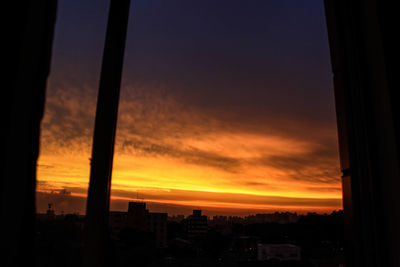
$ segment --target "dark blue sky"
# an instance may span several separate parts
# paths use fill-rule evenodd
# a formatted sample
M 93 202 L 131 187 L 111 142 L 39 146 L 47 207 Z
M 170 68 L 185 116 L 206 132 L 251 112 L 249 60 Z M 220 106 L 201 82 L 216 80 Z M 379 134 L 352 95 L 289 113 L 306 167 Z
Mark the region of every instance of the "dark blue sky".
M 218 0 L 187 1 L 183 0 L 138 0 L 132 2 L 123 77 L 124 85 L 155 87 L 168 87 L 168 93 L 189 105 L 197 106 L 201 109 L 230 111 L 253 116 L 267 116 L 274 113 L 280 116 L 298 116 L 301 120 L 334 121 L 332 84 L 331 80 L 327 37 L 323 11 L 323 1 L 318 1 Z M 70 82 L 79 84 L 85 82 L 96 88 L 100 68 L 108 8 L 108 1 L 96 1 L 96 6 L 90 1 L 60 1 L 56 37 L 54 70 L 65 78 L 56 79 L 61 81 L 68 77 Z

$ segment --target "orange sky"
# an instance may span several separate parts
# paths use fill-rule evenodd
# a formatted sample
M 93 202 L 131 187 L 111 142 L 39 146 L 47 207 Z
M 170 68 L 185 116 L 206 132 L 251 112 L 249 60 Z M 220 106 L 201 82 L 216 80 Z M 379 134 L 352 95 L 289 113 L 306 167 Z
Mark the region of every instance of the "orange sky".
M 309 211 L 328 212 L 341 208 L 341 195 L 338 164 L 335 153 L 324 155 L 324 139 L 335 139 L 335 133 L 322 129 L 309 129 L 302 125 L 295 125 L 292 121 L 289 127 L 299 127 L 297 138 L 269 133 L 268 127 L 253 125 L 256 130 L 235 127 L 209 117 L 205 118 L 189 108 L 184 113 L 179 104 L 165 98 L 155 110 L 146 113 L 136 110 L 142 106 L 134 101 L 121 101 L 112 184 L 112 202 L 134 200 L 138 197 L 148 202 L 214 209 L 235 214 L 235 210 L 244 210 L 264 212 L 271 211 L 291 211 L 304 212 Z M 41 151 L 38 166 L 38 191 L 56 195 L 64 189 L 73 196 L 79 197 L 86 196 L 88 183 L 91 140 L 91 128 L 93 123 L 86 125 L 86 121 L 80 114 L 94 115 L 95 99 L 81 99 L 76 94 L 68 97 L 58 93 L 57 97 L 48 99 L 50 105 L 60 103 L 70 111 L 67 124 L 59 125 L 50 124 L 52 114 L 47 113 L 43 122 Z M 84 213 L 84 207 L 69 207 L 65 202 L 61 207 L 65 211 L 76 209 Z M 140 127 L 142 132 L 134 131 L 131 127 Z M 142 118 L 138 114 L 145 114 L 149 119 Z M 157 125 L 158 131 L 153 129 L 153 124 Z
M 208 214 L 248 214 L 273 211 L 326 212 L 341 208 L 341 191 L 332 83 L 328 47 L 322 2 L 317 4 L 259 1 L 256 5 L 244 0 L 240 5 L 217 4 L 213 1 L 179 1 L 172 5 L 165 5 L 162 0 L 136 1 L 129 26 L 119 112 L 112 182 L 112 209 L 125 210 L 129 200 L 144 199 L 153 210 L 187 214 L 191 208 L 202 208 Z M 108 6 L 106 0 L 96 6 L 75 1 L 62 1 L 60 4 L 54 43 L 51 74 L 49 78 L 44 118 L 42 122 L 40 155 L 38 163 L 37 208 L 40 213 L 46 210 L 48 201 L 55 203 L 56 212 L 84 212 L 89 176 L 89 166 L 98 82 Z

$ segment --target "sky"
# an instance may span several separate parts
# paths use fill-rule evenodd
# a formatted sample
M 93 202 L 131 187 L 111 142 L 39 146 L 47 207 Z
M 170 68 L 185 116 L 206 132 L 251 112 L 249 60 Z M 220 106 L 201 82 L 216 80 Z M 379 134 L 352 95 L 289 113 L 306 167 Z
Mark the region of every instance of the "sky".
M 342 208 L 334 98 L 327 35 L 322 1 L 266 0 L 134 0 L 131 6 L 124 62 L 112 179 L 111 210 L 126 210 L 128 201 L 145 201 L 151 211 L 167 212 L 171 214 L 189 214 L 193 208 L 199 208 L 209 215 L 221 214 L 242 216 L 256 213 L 283 212 L 329 212 Z M 42 122 L 40 155 L 38 163 L 37 212 L 44 212 L 48 203 L 53 203 L 56 211 L 85 213 L 96 102 L 109 2 L 104 0 L 95 1 L 60 0 L 53 49 L 52 66 L 48 84 L 44 117 Z

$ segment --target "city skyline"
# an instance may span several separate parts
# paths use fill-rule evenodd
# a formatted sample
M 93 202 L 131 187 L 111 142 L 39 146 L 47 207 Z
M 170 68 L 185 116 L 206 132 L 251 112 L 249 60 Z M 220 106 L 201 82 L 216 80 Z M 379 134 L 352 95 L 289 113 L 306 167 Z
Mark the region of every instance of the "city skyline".
M 210 223 L 220 223 L 224 222 L 239 223 L 294 223 L 303 216 L 325 216 L 337 214 L 343 214 L 343 210 L 334 210 L 330 213 L 326 213 L 320 214 L 316 212 L 301 213 L 286 211 L 281 211 L 257 213 L 243 215 L 225 214 L 213 214 L 199 208 L 193 208 L 184 213 L 169 213 L 159 208 L 150 205 L 150 207 L 147 202 L 140 200 L 131 200 L 133 201 L 126 202 L 123 208 L 119 210 L 109 210 L 108 218 L 113 219 L 114 215 L 120 216 L 124 216 L 133 211 L 132 207 L 137 207 L 145 212 L 134 215 L 140 217 L 150 213 L 157 214 L 164 214 L 166 215 L 165 219 L 170 222 L 180 222 L 194 214 L 200 212 L 200 216 L 204 215 Z M 54 203 L 48 203 L 46 212 L 36 213 L 38 219 L 49 219 L 62 218 L 66 216 L 77 216 L 84 219 L 86 215 L 78 212 L 70 213 L 65 213 L 62 209 L 60 212 L 56 212 Z M 126 216 L 124 219 L 128 219 Z
M 330 212 L 341 208 L 341 193 L 333 94 L 327 37 L 322 2 L 304 3 L 276 3 L 231 1 L 192 3 L 175 2 L 167 5 L 159 1 L 134 1 L 129 28 L 118 121 L 111 195 L 111 209 L 120 210 L 124 201 L 134 200 L 138 194 L 148 202 L 160 208 L 189 210 L 195 207 L 216 212 L 239 214 L 256 211 Z M 75 1 L 60 1 L 55 37 L 52 67 L 48 85 L 45 115 L 42 125 L 41 150 L 38 166 L 37 206 L 39 212 L 50 197 L 61 197 L 65 206 L 80 212 L 85 209 L 97 87 L 108 6 L 105 0 L 95 7 Z
M 256 265 L 271 263 L 287 266 L 312 266 L 312 262 L 341 264 L 345 262 L 343 255 L 343 211 L 337 211 L 330 214 L 319 215 L 315 213 L 310 213 L 305 216 L 292 213 L 257 214 L 245 217 L 229 216 L 206 216 L 202 210 L 196 209 L 186 216 L 170 216 L 166 213 L 155 212 L 144 202 L 133 201 L 129 203 L 124 211 L 109 211 L 107 227 L 107 234 L 110 245 L 117 253 L 115 257 L 112 249 L 107 250 L 107 254 L 113 266 L 126 266 L 120 263 L 129 263 L 136 266 L 147 266 L 152 262 L 154 266 L 166 266 L 162 263 L 167 262 L 169 266 L 183 266 L 178 263 L 207 263 L 207 266 L 241 266 L 244 261 L 246 265 Z M 76 250 L 83 235 L 82 230 L 87 217 L 77 214 L 56 215 L 50 204 L 48 211 L 44 214 L 38 214 L 36 218 L 40 245 L 51 244 L 55 241 L 65 246 L 54 246 L 53 251 L 62 250 L 63 252 Z M 40 258 L 41 263 L 54 262 L 54 253 L 48 253 Z M 76 264 L 81 261 L 80 254 L 71 253 L 72 257 L 68 257 L 70 263 Z M 59 233 L 53 230 L 58 229 Z

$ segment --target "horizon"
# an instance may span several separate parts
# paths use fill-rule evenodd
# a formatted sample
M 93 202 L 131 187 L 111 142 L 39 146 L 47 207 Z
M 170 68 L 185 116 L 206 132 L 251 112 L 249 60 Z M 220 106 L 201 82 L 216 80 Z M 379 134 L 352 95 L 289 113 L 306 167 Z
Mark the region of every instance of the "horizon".
M 343 212 L 343 209 L 339 209 L 328 212 L 302 211 L 301 212 L 285 210 L 274 210 L 256 213 L 248 213 L 239 214 L 223 213 L 221 214 L 216 211 L 205 210 L 198 207 L 185 207 L 185 212 L 179 213 L 169 213 L 162 209 L 166 207 L 162 203 L 158 206 L 154 206 L 153 204 L 158 204 L 160 203 L 155 203 L 140 201 L 129 201 L 121 204 L 121 206 L 117 206 L 116 209 L 110 209 L 109 212 L 128 212 L 128 205 L 130 202 L 141 203 L 146 203 L 146 210 L 151 213 L 166 213 L 169 218 L 173 218 L 179 216 L 184 216 L 186 219 L 188 216 L 193 214 L 194 210 L 201 210 L 203 216 L 204 214 L 207 218 L 212 219 L 215 217 L 240 218 L 244 219 L 248 217 L 259 215 L 289 214 L 292 214 L 298 216 L 319 215 L 323 216 L 327 215 L 331 215 L 338 212 Z M 86 216 L 86 214 L 75 211 L 76 212 L 65 212 L 59 209 L 58 210 L 54 209 L 54 203 L 47 203 L 52 205 L 51 211 L 53 211 L 55 216 L 75 215 L 82 216 Z M 46 211 L 36 212 L 36 214 L 45 215 L 48 209 Z M 122 209 L 122 205 L 126 205 L 126 209 Z
M 205 206 L 192 206 L 176 205 L 165 203 L 158 203 L 150 202 L 140 199 L 133 199 L 131 200 L 121 200 L 113 203 L 110 208 L 109 212 L 127 212 L 129 202 L 138 202 L 146 204 L 146 209 L 150 212 L 154 212 L 167 213 L 169 217 L 181 215 L 187 216 L 192 214 L 193 210 L 201 210 L 203 214 L 209 217 L 217 216 L 238 217 L 244 218 L 248 216 L 259 214 L 290 213 L 294 214 L 295 212 L 298 216 L 307 215 L 310 213 L 315 213 L 319 215 L 328 215 L 343 210 L 343 208 L 331 210 L 322 209 L 318 210 L 312 209 L 299 210 L 291 209 L 268 209 L 270 210 L 262 209 L 254 209 L 248 210 L 234 209 L 220 209 L 217 207 L 212 208 Z M 48 204 L 52 204 L 52 209 L 56 215 L 78 214 L 79 215 L 85 216 L 86 206 L 81 204 L 81 208 L 71 207 L 70 202 L 65 202 L 65 194 L 62 199 L 50 199 L 55 202 L 44 203 L 43 198 L 41 198 L 40 209 L 37 209 L 36 214 L 45 214 L 48 209 Z M 86 200 L 83 195 L 76 203 L 86 204 Z M 58 196 L 54 192 L 53 195 Z M 64 204 L 68 203 L 68 205 Z

